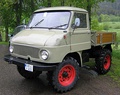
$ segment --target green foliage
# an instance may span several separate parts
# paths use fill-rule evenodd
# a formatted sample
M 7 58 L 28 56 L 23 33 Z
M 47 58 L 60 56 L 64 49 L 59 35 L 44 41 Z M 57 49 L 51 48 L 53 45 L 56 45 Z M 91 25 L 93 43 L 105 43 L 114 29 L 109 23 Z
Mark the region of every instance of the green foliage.
M 109 27 L 109 29 L 120 29 L 119 26 L 120 26 L 120 22 L 103 22 L 99 24 L 105 24 L 103 25 L 107 24 Z
M 99 16 L 92 16 L 91 27 L 92 30 L 99 30 L 97 31 L 102 30 L 111 31 L 115 32 L 119 31 L 120 27 L 120 23 L 119 20 L 120 22 L 120 17 L 118 16 L 110 15 L 106 15 L 102 14 Z
M 92 17 L 91 26 L 92 31 L 93 30 L 102 31 L 103 29 L 103 25 L 101 24 L 99 24 L 98 18 L 94 16 Z
M 43 7 L 54 6 L 71 6 L 78 7 L 82 8 L 87 9 L 91 19 L 91 10 L 94 6 L 95 8 L 99 2 L 108 1 L 115 1 L 113 0 L 80 0 L 82 1 L 78 0 L 1 0 L 0 3 L 0 19 L 2 22 L 1 26 L 4 26 L 5 31 L 6 35 L 6 40 L 8 40 L 8 36 L 7 36 L 9 32 L 9 31 L 13 30 L 16 26 L 21 24 L 24 19 L 28 22 L 29 19 L 28 19 L 33 12 L 33 11 L 37 9 L 41 6 Z M 101 28 L 101 26 L 96 26 L 93 28 L 100 30 Z M 98 22 L 94 21 L 92 21 L 96 23 Z
M 61 5 L 61 1 L 59 0 L 52 0 L 52 6 L 60 6 Z
M 109 30 L 109 24 L 105 23 L 103 25 L 103 29 L 105 30 Z
M 120 29 L 120 26 L 115 26 L 115 29 Z
M 120 16 L 110 15 L 105 14 L 101 14 L 99 17 L 99 22 L 119 22 L 120 20 Z
M 116 48 L 113 52 L 113 56 L 118 59 L 120 58 L 120 47 L 119 45 L 117 50 Z
M 12 4 L 13 6 L 13 0 L 1 0 L 0 5 L 1 7 L 0 8 L 1 22 L 2 20 L 1 26 L 4 27 L 5 32 L 4 30 L 5 34 L 6 33 L 5 37 L 6 39 L 5 38 L 6 42 L 8 40 L 8 36 L 7 35 L 8 35 L 9 27 L 13 27 L 14 23 L 15 25 L 14 18 L 14 12 L 12 8 L 13 8 Z
M 118 32 L 117 33 L 117 42 L 119 42 L 120 44 L 120 32 Z M 118 30 L 120 31 L 120 29 Z
M 108 15 L 105 15 L 101 14 L 99 18 L 100 22 L 103 22 L 110 21 L 110 19 Z
M 12 6 L 12 0 L 1 0 L 0 5 L 1 6 L 0 9 L 0 13 L 2 21 L 2 25 L 6 27 L 11 27 L 13 23 L 12 23 L 14 20 L 13 12 L 12 8 L 11 4 Z M 10 24 L 10 22 L 11 22 L 11 23 Z

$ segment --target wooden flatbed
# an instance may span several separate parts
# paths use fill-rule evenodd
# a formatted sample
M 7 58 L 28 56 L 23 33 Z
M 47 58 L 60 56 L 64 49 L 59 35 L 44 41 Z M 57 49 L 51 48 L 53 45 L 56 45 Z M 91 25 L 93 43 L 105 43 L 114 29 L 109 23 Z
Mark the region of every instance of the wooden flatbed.
M 97 46 L 107 44 L 114 44 L 116 41 L 116 32 L 92 32 L 91 35 L 91 40 L 92 46 Z

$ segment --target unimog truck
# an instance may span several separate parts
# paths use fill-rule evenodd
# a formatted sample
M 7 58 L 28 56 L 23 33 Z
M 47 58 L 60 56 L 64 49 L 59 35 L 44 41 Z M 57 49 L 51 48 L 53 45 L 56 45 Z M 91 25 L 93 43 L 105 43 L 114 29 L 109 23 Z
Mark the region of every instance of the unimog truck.
M 110 70 L 111 64 L 111 57 L 112 49 L 111 44 L 114 44 L 116 41 L 116 33 L 112 32 L 91 32 L 89 23 L 89 19 L 88 12 L 84 9 L 72 7 L 51 7 L 49 8 L 44 8 L 36 10 L 33 14 L 28 24 L 25 29 L 21 31 L 12 37 L 10 41 L 10 45 L 9 49 L 10 53 L 11 54 L 5 55 L 4 60 L 12 64 L 13 64 L 17 65 L 17 69 L 18 71 L 24 78 L 29 79 L 37 78 L 43 71 L 47 71 L 47 79 L 50 85 L 58 92 L 65 92 L 70 90 L 73 88 L 80 77 L 79 74 L 80 67 L 84 67 L 84 63 L 89 61 L 90 57 L 95 59 L 96 66 L 95 64 L 96 71 L 100 74 L 105 74 Z

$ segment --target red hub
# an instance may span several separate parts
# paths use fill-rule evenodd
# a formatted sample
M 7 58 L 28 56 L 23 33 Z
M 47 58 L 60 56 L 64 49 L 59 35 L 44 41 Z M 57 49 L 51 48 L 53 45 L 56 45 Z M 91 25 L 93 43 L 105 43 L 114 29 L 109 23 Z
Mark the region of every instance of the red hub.
M 59 83 L 63 86 L 68 86 L 74 81 L 76 74 L 75 68 L 71 65 L 64 65 L 66 66 L 62 67 L 60 71 L 59 70 L 58 79 Z
M 106 55 L 104 65 L 104 69 L 107 70 L 109 69 L 111 63 L 111 59 L 109 55 Z

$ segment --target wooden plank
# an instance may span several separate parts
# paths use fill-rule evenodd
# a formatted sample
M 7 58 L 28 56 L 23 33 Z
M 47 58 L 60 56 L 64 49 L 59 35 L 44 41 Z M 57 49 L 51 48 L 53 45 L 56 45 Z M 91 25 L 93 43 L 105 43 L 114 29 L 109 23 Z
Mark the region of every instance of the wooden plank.
M 96 44 L 99 44 L 110 43 L 114 42 L 116 38 L 115 34 L 113 32 L 109 33 L 111 32 L 98 32 L 97 35 L 97 40 L 96 38 L 97 42 Z

